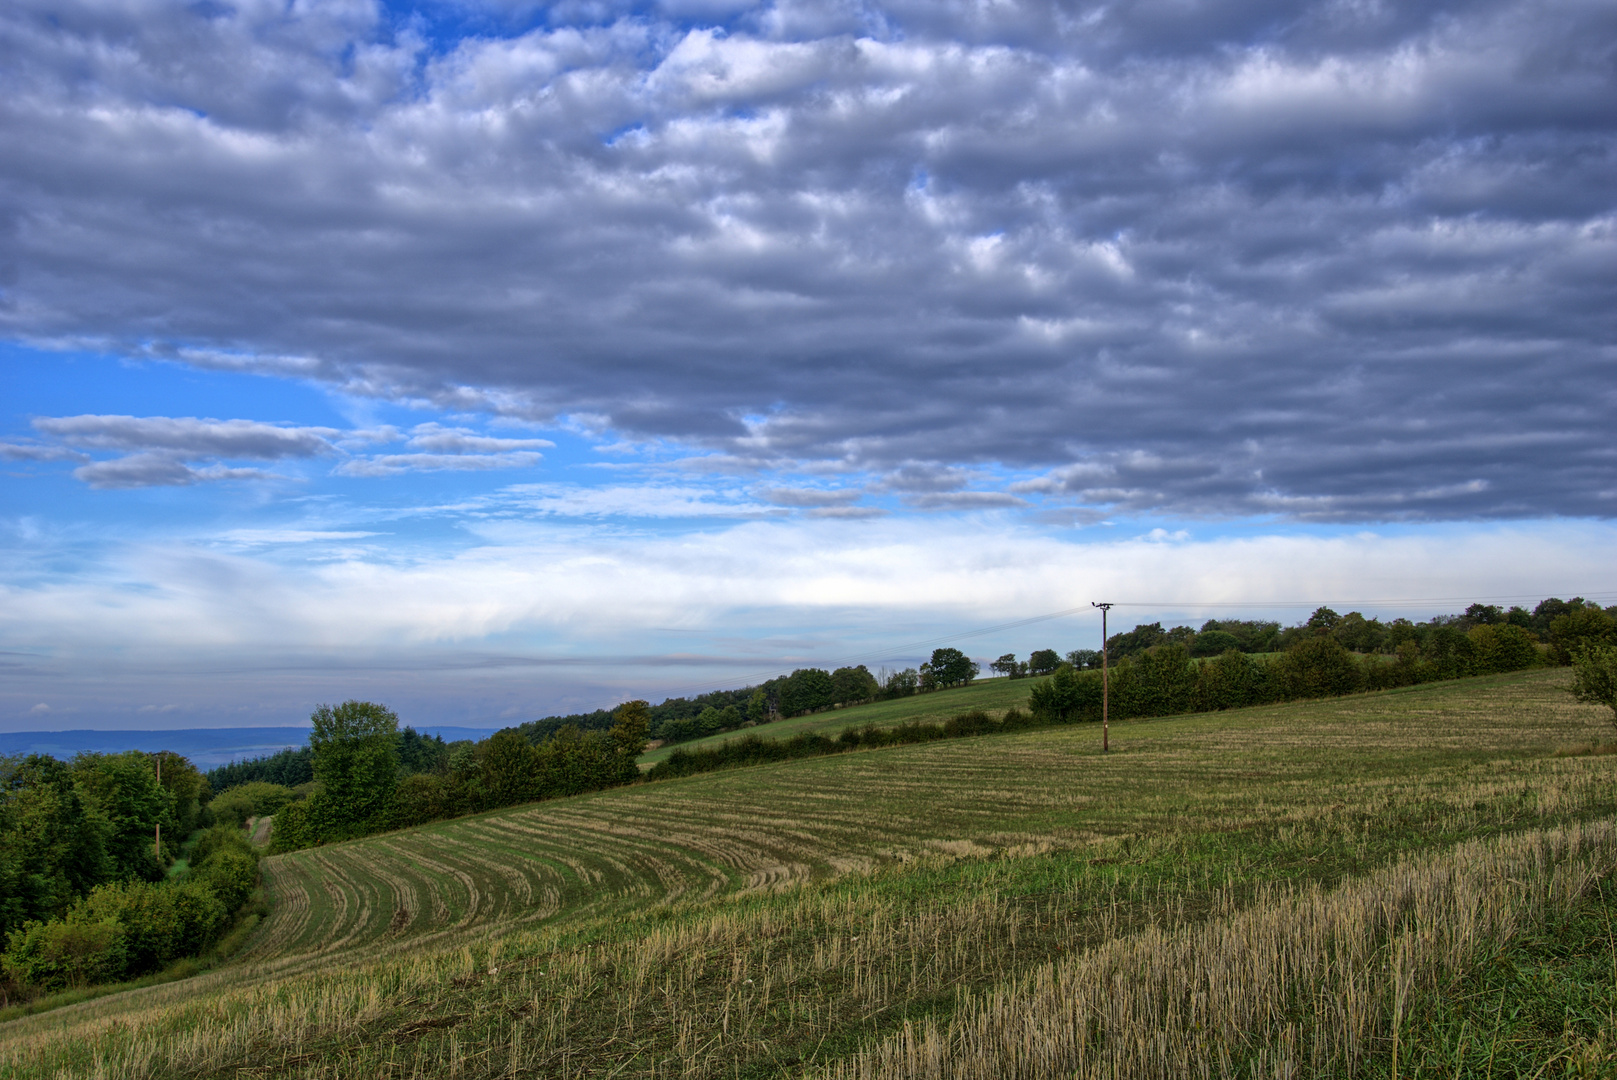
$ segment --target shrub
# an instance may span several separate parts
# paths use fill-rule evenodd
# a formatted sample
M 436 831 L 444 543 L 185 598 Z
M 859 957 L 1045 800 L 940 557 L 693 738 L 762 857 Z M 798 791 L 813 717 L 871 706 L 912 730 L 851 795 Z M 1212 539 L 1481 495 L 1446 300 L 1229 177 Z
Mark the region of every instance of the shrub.
M 1538 664 L 1540 659 L 1539 651 L 1532 635 L 1525 629 L 1509 624 L 1478 625 L 1467 634 L 1476 650 L 1476 667 L 1478 675 L 1527 669 Z
M 1582 645 L 1573 658 L 1574 671 L 1571 692 L 1580 701 L 1605 705 L 1613 710 L 1614 722 L 1617 722 L 1617 646 Z
M 32 921 L 8 935 L 8 945 L 2 963 L 9 976 L 20 983 L 49 991 L 80 987 L 122 978 L 127 964 L 127 943 L 122 925 L 113 917 L 93 921 Z
M 1309 699 L 1347 695 L 1364 689 L 1365 677 L 1357 658 L 1331 637 L 1317 636 L 1304 639 L 1289 649 L 1281 661 L 1280 674 L 1287 699 Z
M 240 828 L 248 818 L 275 814 L 281 808 L 295 798 L 292 788 L 266 781 L 251 781 L 226 790 L 215 797 L 210 806 L 216 822 Z
M 1596 647 L 1617 645 L 1617 622 L 1606 612 L 1596 607 L 1586 605 L 1553 619 L 1550 623 L 1549 633 L 1552 655 L 1556 663 L 1564 665 L 1572 664 L 1580 649 L 1586 646 Z
M 258 883 L 258 860 L 255 855 L 233 848 L 216 850 L 205 862 L 192 868 L 191 879 L 206 885 L 223 906 L 226 912 L 233 912 L 239 909 L 251 895 Z

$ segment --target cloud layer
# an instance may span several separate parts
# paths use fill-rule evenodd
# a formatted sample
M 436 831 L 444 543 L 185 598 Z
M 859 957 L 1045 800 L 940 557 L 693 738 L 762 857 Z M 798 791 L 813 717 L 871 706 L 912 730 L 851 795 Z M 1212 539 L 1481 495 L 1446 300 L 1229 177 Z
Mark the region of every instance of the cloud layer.
M 1300 620 L 1316 603 L 1362 604 L 1367 613 L 1416 617 L 1457 610 L 1474 597 L 1519 602 L 1607 587 L 1613 528 L 1598 524 L 1434 529 L 1418 536 L 1302 535 L 1202 540 L 1163 530 L 1108 542 L 1077 543 L 991 521 L 895 519 L 875 521 L 754 520 L 688 534 L 654 537 L 601 527 L 486 521 L 478 543 L 452 555 L 395 546 L 387 557 L 344 549 L 373 533 L 319 529 L 238 531 L 211 542 L 133 543 L 115 547 L 70 577 L 40 573 L 23 558 L 0 578 L 0 726 L 38 725 L 28 711 L 43 702 L 62 726 L 118 726 L 146 703 L 176 703 L 205 723 L 298 722 L 315 702 L 371 693 L 417 723 L 529 715 L 733 685 L 810 663 L 914 664 L 928 650 L 897 647 L 1110 598 L 1114 626 L 1159 619 L 1192 622 L 1229 615 Z M 1082 616 L 955 642 L 983 658 L 1044 647 L 1073 648 L 1099 636 L 1086 608 Z M 40 561 L 55 560 L 55 546 L 41 542 Z
M 168 5 L 149 0 L 15 0 L 0 13 L 0 330 L 12 337 L 324 381 L 361 395 L 594 426 L 712 452 L 730 468 L 851 470 L 876 476 L 966 468 L 1015 471 L 1021 491 L 911 490 L 918 506 L 1005 505 L 1033 493 L 1088 509 L 1372 520 L 1614 514 L 1617 509 L 1617 306 L 1617 13 L 1597 0 L 1429 3 L 935 4 L 779 0 L 693 21 L 626 4 L 556 5 L 525 26 L 499 6 L 464 11 L 479 36 L 441 34 L 433 6 L 406 17 L 364 0 Z M 210 475 L 195 453 L 268 461 L 322 452 L 332 434 L 267 425 L 120 428 L 105 416 L 95 429 L 39 429 L 76 447 L 128 448 L 128 457 L 82 466 L 90 484 L 185 483 Z M 448 430 L 416 435 L 405 452 L 343 466 L 370 472 L 531 465 L 540 443 Z M 772 501 L 837 514 L 859 509 L 784 496 Z

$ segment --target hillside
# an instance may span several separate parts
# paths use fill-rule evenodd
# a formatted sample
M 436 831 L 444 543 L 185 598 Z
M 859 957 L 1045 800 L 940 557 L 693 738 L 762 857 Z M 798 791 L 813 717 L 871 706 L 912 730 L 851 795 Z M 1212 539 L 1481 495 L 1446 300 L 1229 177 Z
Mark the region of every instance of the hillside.
M 1200 928 L 1243 927 L 1262 956 L 1314 955 L 1268 942 L 1341 910 L 1363 910 L 1365 986 L 1377 986 L 1397 912 L 1437 911 L 1457 881 L 1525 928 L 1583 902 L 1555 865 L 1583 866 L 1578 882 L 1603 881 L 1617 857 L 1617 756 L 1556 756 L 1611 736 L 1610 716 L 1568 698 L 1566 671 L 1552 670 L 1436 684 L 1359 697 L 1117 725 L 1107 757 L 1092 726 L 941 742 L 692 777 L 523 807 L 266 860 L 276 911 L 234 966 L 178 984 L 150 988 L 0 1025 L 0 1075 L 363 1075 L 774 1076 L 824 1067 L 839 1075 L 1039 1075 L 1084 1064 L 1088 1037 L 1062 1027 L 1062 1009 L 1038 996 L 1059 984 L 1081 997 L 1102 960 L 1136 972 L 1127 950 L 1163 934 L 1151 956 L 1208 948 Z M 1376 991 L 1353 1013 L 1361 1053 L 1384 1054 L 1388 1020 Z M 1303 1035 L 1257 1026 L 1221 1051 L 1246 1061 L 1283 1050 Z M 1005 1010 L 1052 1025 L 1037 1045 L 1055 1056 L 1018 1064 Z M 1446 947 L 1454 979 L 1471 953 Z M 1254 1001 L 1249 1023 L 1261 1026 L 1270 1006 Z M 1428 1052 L 1410 1032 L 1402 1053 Z M 1474 942 L 1506 934 L 1489 923 Z
M 663 760 L 677 748 L 694 749 L 718 744 L 744 733 L 751 733 L 763 738 L 784 738 L 803 733 L 834 735 L 848 728 L 889 727 L 908 722 L 938 722 L 975 708 L 999 715 L 1011 707 L 1025 707 L 1031 690 L 1039 679 L 984 679 L 967 686 L 824 711 L 776 721 L 735 732 L 728 732 L 649 750 L 639 759 L 643 766 Z

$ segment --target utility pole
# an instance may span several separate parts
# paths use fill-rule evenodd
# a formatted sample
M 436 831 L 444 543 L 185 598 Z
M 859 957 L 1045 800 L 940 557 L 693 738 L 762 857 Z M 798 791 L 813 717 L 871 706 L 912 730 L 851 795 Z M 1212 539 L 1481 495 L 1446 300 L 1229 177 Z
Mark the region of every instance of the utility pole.
M 1103 753 L 1109 752 L 1109 670 L 1107 650 L 1107 613 L 1114 604 L 1110 602 L 1096 603 L 1092 601 L 1092 607 L 1101 609 L 1103 618 L 1102 651 L 1103 669 Z

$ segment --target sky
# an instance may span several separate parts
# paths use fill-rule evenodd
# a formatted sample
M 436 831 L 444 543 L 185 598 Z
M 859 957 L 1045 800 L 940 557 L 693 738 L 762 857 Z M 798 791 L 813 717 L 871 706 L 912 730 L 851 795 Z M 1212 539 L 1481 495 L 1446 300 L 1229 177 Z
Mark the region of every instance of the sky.
M 943 643 L 980 657 L 1097 645 L 1096 600 L 1116 601 L 1111 626 L 1252 616 L 1295 622 L 1323 602 L 1394 618 L 1576 594 L 1617 602 L 1617 8 L 1606 1 L 1147 0 L 1137 3 L 508 0 L 10 0 L 0 18 L 0 731 L 299 724 L 320 701 L 380 699 L 411 723 L 483 726 L 756 682 L 801 666 L 909 667 Z

